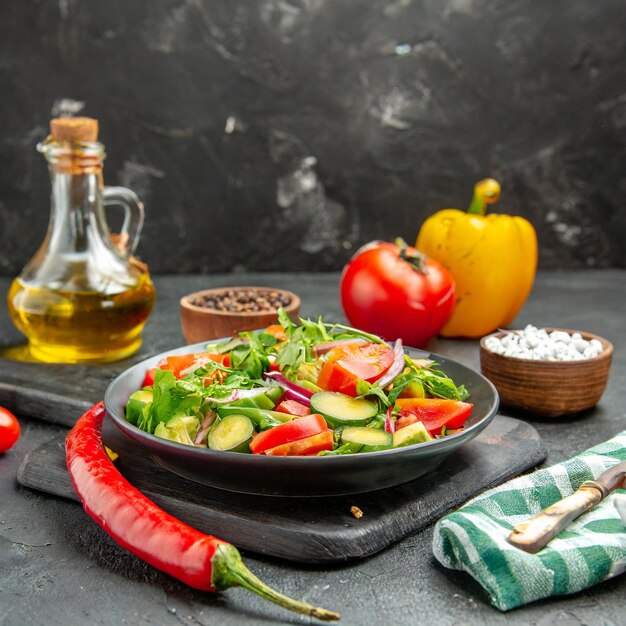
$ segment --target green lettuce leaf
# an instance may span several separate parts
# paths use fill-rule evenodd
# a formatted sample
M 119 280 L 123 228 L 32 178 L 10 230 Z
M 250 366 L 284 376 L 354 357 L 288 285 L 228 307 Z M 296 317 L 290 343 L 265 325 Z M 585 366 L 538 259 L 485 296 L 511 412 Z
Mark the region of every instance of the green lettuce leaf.
M 179 416 L 197 416 L 202 400 L 198 395 L 191 395 L 190 390 L 178 386 L 176 378 L 171 371 L 157 369 L 153 389 L 153 401 L 142 414 L 138 427 L 147 432 L 153 433 L 159 423 L 167 424 L 173 418 Z

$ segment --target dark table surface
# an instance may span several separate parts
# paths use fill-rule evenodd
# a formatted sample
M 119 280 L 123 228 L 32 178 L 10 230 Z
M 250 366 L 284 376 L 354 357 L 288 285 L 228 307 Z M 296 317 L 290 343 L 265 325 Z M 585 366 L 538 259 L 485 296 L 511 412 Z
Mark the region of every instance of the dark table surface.
M 286 612 L 241 589 L 214 595 L 195 591 L 158 572 L 121 549 L 86 516 L 79 505 L 18 486 L 15 471 L 26 453 L 66 429 L 21 414 L 22 436 L 15 448 L 0 457 L 0 622 L 1 626 L 99 624 L 216 624 L 231 626 L 242 624 L 309 623 L 309 619 Z M 432 529 L 426 529 L 370 559 L 331 569 L 302 568 L 245 554 L 245 561 L 262 579 L 291 596 L 342 612 L 342 624 L 462 624 L 466 623 L 559 625 L 598 624 L 626 624 L 626 575 L 574 596 L 543 601 L 504 615 L 489 605 L 480 587 L 468 575 L 443 569 L 431 555 Z M 609 386 L 597 408 L 574 418 L 556 422 L 531 420 L 550 451 L 546 464 L 557 462 L 626 429 L 626 332 L 626 271 L 606 270 L 539 274 L 533 293 L 514 325 L 530 324 L 588 330 L 608 338 L 616 348 Z M 342 322 L 337 274 L 241 274 L 206 276 L 165 276 L 156 278 L 158 304 L 146 328 L 144 345 L 135 359 L 184 344 L 179 325 L 177 302 L 181 295 L 198 289 L 229 284 L 261 284 L 286 287 L 302 295 L 302 314 Z M 430 342 L 429 349 L 478 368 L 478 342 L 439 340 Z M 0 306 L 0 347 L 19 339 Z M 0 279 L 0 296 L 8 291 L 9 279 Z M 118 364 L 121 372 L 129 361 Z

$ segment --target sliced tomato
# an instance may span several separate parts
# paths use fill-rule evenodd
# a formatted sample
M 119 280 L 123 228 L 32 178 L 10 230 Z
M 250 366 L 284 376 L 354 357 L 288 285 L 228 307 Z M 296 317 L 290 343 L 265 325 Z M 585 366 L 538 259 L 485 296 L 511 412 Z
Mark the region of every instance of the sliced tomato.
M 313 414 L 304 417 L 300 417 L 288 422 L 261 432 L 255 436 L 250 444 L 250 449 L 252 453 L 259 454 L 264 452 L 269 449 L 286 444 L 318 434 L 327 429 L 327 425 L 323 417 L 318 414 Z
M 303 404 L 297 401 L 293 400 L 284 400 L 276 407 L 276 411 L 300 417 L 312 414 L 310 408 Z
M 155 376 L 157 368 L 152 368 L 146 372 L 143 383 L 142 384 L 142 388 L 145 387 L 153 386 L 155 381 Z
M 399 398 L 395 404 L 395 409 L 399 414 L 396 424 L 396 431 L 415 422 L 422 422 L 431 435 L 440 435 L 444 426 L 448 429 L 456 429 L 462 427 L 471 413 L 473 404 L 464 402 L 444 399 L 422 398 Z
M 325 450 L 332 450 L 333 442 L 333 432 L 327 429 L 323 432 L 296 441 L 271 448 L 265 451 L 265 454 L 269 456 L 309 456 Z
M 356 396 L 356 384 L 359 379 L 372 383 L 379 379 L 389 368 L 394 361 L 394 354 L 392 348 L 385 344 L 368 343 L 364 345 L 348 344 L 335 348 L 327 354 L 325 363 L 320 372 L 317 383 L 319 387 L 327 391 L 333 391 Z

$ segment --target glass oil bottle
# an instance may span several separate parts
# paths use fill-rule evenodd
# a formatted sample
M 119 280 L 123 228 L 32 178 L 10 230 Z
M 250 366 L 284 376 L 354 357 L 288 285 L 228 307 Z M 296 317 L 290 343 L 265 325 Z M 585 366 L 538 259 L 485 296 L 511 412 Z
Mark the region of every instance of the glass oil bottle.
M 98 122 L 89 118 L 60 118 L 51 121 L 51 135 L 36 147 L 48 160 L 52 188 L 50 221 L 46 237 L 40 248 L 12 284 L 8 296 L 8 306 L 12 322 L 28 337 L 30 352 L 35 359 L 46 362 L 71 363 L 106 362 L 121 359 L 134 353 L 141 346 L 141 332 L 154 305 L 155 292 L 147 267 L 132 256 L 143 224 L 143 206 L 133 191 L 120 187 L 104 187 L 102 175 L 104 146 L 97 141 Z M 111 235 L 104 213 L 105 205 L 122 205 L 126 214 L 120 234 Z

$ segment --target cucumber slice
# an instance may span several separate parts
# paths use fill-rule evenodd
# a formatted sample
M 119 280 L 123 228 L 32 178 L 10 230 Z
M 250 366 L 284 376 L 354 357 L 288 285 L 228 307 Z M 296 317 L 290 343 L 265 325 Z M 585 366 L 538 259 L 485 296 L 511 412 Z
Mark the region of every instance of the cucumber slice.
M 393 447 L 399 447 L 412 445 L 432 441 L 433 438 L 424 426 L 422 422 L 416 422 L 396 431 L 393 436 Z
M 403 398 L 424 398 L 425 394 L 424 385 L 419 380 L 414 380 L 407 385 L 402 391 L 398 397 Z
M 154 432 L 154 435 L 161 438 L 193 446 L 194 444 L 193 440 L 197 434 L 198 426 L 198 419 L 194 416 L 179 416 L 171 419 L 165 424 L 161 421 L 157 426 Z
M 227 416 L 213 426 L 208 436 L 208 445 L 210 449 L 222 451 L 241 452 L 249 452 L 249 444 L 252 439 L 254 432 L 253 424 L 249 418 L 240 414 L 233 414 Z
M 343 429 L 341 436 L 342 443 L 359 444 L 363 445 L 359 452 L 370 452 L 380 450 L 388 449 L 392 447 L 392 436 L 388 433 L 384 431 L 376 429 L 364 427 L 348 427 Z
M 310 400 L 311 408 L 314 413 L 320 413 L 331 427 L 348 426 L 364 426 L 372 420 L 376 415 L 378 411 L 378 403 L 365 399 L 359 399 L 337 392 L 320 392 L 314 394 Z
M 137 425 L 142 416 L 143 407 L 153 402 L 153 394 L 152 390 L 140 390 L 133 393 L 130 397 L 126 406 L 126 420 L 132 424 Z

